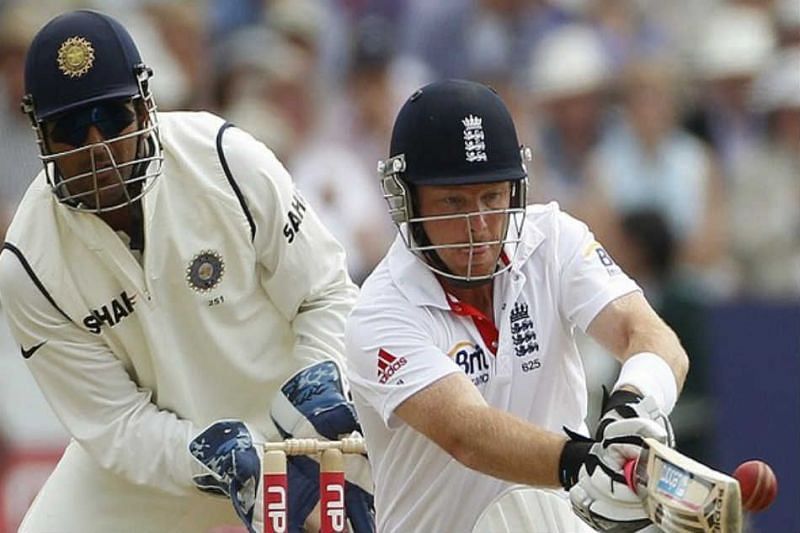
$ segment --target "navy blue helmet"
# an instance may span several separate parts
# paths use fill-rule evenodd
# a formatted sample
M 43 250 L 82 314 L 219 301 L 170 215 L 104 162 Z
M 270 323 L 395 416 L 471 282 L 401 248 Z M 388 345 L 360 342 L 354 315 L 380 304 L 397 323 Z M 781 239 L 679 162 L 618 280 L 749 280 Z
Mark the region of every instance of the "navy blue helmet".
M 527 176 L 526 161 L 530 159 L 530 149 L 520 146 L 512 118 L 505 104 L 494 90 L 482 84 L 464 80 L 447 80 L 429 84 L 415 92 L 404 104 L 396 117 L 390 145 L 390 158 L 379 162 L 379 172 L 384 195 L 389 205 L 390 213 L 407 247 L 424 261 L 437 274 L 459 281 L 484 282 L 505 269 L 486 276 L 460 276 L 448 271 L 437 257 L 436 250 L 442 248 L 429 243 L 421 223 L 432 219 L 420 216 L 415 207 L 415 191 L 418 186 L 454 186 L 509 181 L 512 187 L 511 204 L 503 211 L 509 216 L 509 229 L 501 243 L 503 247 L 513 245 L 515 251 L 521 237 L 526 201 Z M 457 216 L 474 216 L 480 213 L 465 213 Z M 475 243 L 465 243 L 464 247 L 471 247 Z
M 152 71 L 143 63 L 136 45 L 127 30 L 115 18 L 89 9 L 61 14 L 48 22 L 35 36 L 27 53 L 25 67 L 25 94 L 22 105 L 37 134 L 41 155 L 50 184 L 59 200 L 75 209 L 99 212 L 117 208 L 139 199 L 160 172 L 162 159 L 155 105 L 149 86 Z M 76 176 L 61 176 L 56 164 L 60 157 L 91 150 L 91 168 Z M 114 143 L 133 137 L 138 139 L 136 157 L 131 161 L 116 161 L 111 148 Z M 124 185 L 125 197 L 110 205 L 101 205 L 100 198 L 103 189 L 119 187 L 121 181 Z M 92 144 L 86 143 L 88 128 L 95 125 L 103 135 L 104 141 Z M 110 172 L 116 176 L 116 183 L 100 187 L 97 175 Z M 50 148 L 54 141 L 64 143 L 72 149 L 55 152 Z M 135 119 L 138 127 L 133 132 L 121 134 Z M 89 191 L 77 184 L 94 181 L 94 187 Z M 95 161 L 109 161 L 109 165 L 99 166 Z
M 494 90 L 482 84 L 463 80 L 448 80 L 430 84 L 415 92 L 403 105 L 395 121 L 390 144 L 390 157 L 404 155 L 406 167 L 404 178 L 407 183 L 421 185 L 452 185 L 525 179 L 527 175 L 512 118 L 505 104 Z M 470 141 L 474 149 L 470 155 L 467 145 Z
M 138 50 L 127 30 L 116 20 L 104 14 L 87 10 L 72 12 L 56 17 L 45 25 L 34 38 L 27 53 L 25 68 L 25 91 L 35 109 L 37 118 L 43 120 L 95 101 L 117 98 L 131 98 L 139 94 L 139 75 L 145 69 Z

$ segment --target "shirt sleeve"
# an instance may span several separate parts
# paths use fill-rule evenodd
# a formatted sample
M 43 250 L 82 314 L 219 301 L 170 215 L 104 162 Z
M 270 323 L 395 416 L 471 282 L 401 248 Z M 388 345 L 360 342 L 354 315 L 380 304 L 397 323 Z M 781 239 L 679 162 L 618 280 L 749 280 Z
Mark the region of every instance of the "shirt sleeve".
M 560 312 L 568 321 L 585 331 L 600 311 L 612 301 L 626 294 L 640 290 L 637 284 L 623 272 L 585 224 L 563 212 L 558 212 L 557 217 L 558 236 L 557 259 L 559 264 Z
M 332 359 L 343 365 L 345 320 L 356 299 L 357 289 L 350 279 L 346 267 L 345 252 L 340 244 L 323 225 L 312 208 L 296 188 L 288 172 L 269 149 L 245 132 L 236 128 L 230 128 L 224 133 L 223 147 L 232 177 L 241 187 L 246 205 L 252 216 L 255 233 L 254 244 L 259 262 L 262 267 L 261 284 L 284 317 L 291 322 L 296 340 L 294 355 L 302 367 L 321 360 Z
M 394 415 L 395 409 L 408 398 L 446 376 L 461 371 L 457 364 L 437 346 L 425 323 L 424 311 L 410 305 L 391 307 L 381 307 L 379 301 L 370 305 L 356 307 L 347 322 L 346 335 L 347 370 L 353 392 L 357 394 L 379 415 L 386 426 L 393 429 L 402 424 Z
M 198 430 L 189 422 L 178 418 L 174 413 L 159 409 L 151 400 L 151 391 L 139 388 L 132 380 L 123 362 L 99 339 L 76 325 L 55 306 L 36 285 L 18 258 L 5 250 L 0 256 L 0 293 L 12 335 L 20 345 L 28 366 L 50 406 L 71 435 L 100 466 L 136 484 L 153 486 L 176 495 L 183 495 L 195 490 L 191 479 L 199 470 L 187 450 L 187 443 Z

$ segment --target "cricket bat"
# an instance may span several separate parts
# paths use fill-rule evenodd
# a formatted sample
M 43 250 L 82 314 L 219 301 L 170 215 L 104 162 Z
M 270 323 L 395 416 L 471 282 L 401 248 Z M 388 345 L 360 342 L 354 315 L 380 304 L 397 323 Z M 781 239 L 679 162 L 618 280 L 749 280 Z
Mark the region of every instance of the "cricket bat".
M 708 467 L 651 438 L 645 438 L 643 450 L 637 459 L 629 461 L 624 468 L 626 481 L 630 488 L 640 496 L 650 519 L 666 533 L 742 533 L 742 507 L 739 483 L 733 478 Z

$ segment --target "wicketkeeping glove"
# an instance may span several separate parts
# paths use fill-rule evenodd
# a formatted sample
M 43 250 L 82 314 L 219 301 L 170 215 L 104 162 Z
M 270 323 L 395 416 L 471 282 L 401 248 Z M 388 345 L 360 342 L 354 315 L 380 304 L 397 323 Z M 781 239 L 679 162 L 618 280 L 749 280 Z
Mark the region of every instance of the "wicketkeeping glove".
M 253 524 L 253 517 L 260 476 L 260 459 L 253 445 L 251 433 L 243 422 L 235 420 L 223 420 L 214 423 L 197 435 L 189 444 L 189 452 L 204 468 L 209 473 L 193 477 L 193 481 L 200 490 L 230 498 L 236 513 L 248 529 L 249 533 L 256 533 Z
M 360 432 L 354 406 L 347 398 L 339 369 L 334 361 L 323 361 L 303 369 L 286 381 L 273 400 L 271 411 L 272 420 L 284 438 L 311 438 L 332 440 L 352 436 L 353 432 Z M 370 468 L 366 456 L 347 454 L 345 458 L 345 509 L 353 533 L 371 533 L 375 531 L 373 491 Z M 290 531 L 301 530 L 309 514 L 319 500 L 319 465 L 315 457 L 308 456 L 290 456 L 287 464 Z

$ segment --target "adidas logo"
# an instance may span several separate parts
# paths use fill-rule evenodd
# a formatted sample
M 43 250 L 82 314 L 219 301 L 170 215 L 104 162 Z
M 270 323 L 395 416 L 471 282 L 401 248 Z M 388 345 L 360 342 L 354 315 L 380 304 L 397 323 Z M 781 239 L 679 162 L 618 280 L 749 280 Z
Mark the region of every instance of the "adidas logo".
M 377 373 L 380 383 L 384 384 L 401 368 L 407 364 L 407 359 L 404 357 L 396 357 L 382 349 L 380 349 L 378 353 L 378 369 Z

